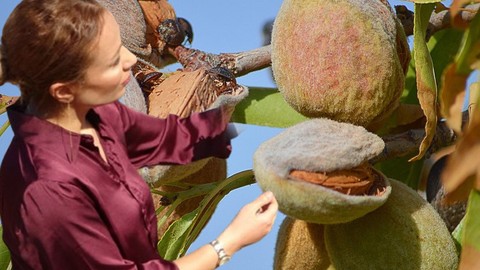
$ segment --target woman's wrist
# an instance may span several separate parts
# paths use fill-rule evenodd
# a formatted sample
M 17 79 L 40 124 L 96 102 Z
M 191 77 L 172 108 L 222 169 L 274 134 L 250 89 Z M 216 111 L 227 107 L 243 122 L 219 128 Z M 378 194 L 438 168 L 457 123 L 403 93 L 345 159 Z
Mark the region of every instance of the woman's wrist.
M 230 237 L 229 237 L 228 233 L 224 232 L 216 239 L 219 243 L 221 243 L 222 246 L 227 255 L 232 256 L 240 249 L 241 249 L 241 247 L 238 243 L 238 241 L 236 241 Z

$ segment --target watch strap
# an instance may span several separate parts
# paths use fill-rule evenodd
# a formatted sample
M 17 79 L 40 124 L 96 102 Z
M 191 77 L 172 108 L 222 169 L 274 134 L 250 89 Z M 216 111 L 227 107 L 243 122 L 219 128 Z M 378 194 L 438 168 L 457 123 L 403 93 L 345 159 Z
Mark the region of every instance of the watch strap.
M 224 264 L 229 261 L 231 257 L 226 253 L 224 249 L 222 244 L 217 240 L 213 240 L 213 241 L 209 243 L 213 248 L 217 254 L 218 255 L 218 259 L 217 266 L 220 266 Z

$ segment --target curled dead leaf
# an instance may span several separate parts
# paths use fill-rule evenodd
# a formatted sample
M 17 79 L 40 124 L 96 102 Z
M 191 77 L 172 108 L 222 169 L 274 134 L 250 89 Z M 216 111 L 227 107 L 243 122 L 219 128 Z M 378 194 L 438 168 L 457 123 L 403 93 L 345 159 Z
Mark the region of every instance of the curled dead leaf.
M 420 103 L 426 117 L 425 132 L 425 136 L 422 141 L 419 148 L 419 153 L 415 156 L 409 160 L 410 162 L 420 160 L 424 156 L 431 144 L 434 137 L 437 125 L 437 116 L 436 89 L 429 88 L 427 85 L 423 85 L 421 81 L 420 75 L 417 84 L 418 90 L 417 94 L 419 98 Z
M 477 109 L 474 114 L 470 124 L 467 128 L 463 136 L 459 141 L 456 149 L 449 158 L 441 177 L 446 193 L 445 203 L 463 200 L 466 200 L 472 188 L 480 190 L 480 159 L 478 158 L 480 155 L 480 110 Z
M 462 122 L 462 112 L 463 104 L 465 96 L 465 89 L 468 76 L 469 75 L 459 74 L 456 71 L 456 64 L 452 63 L 446 68 L 442 77 L 442 86 L 440 104 L 441 108 L 441 112 L 442 116 L 446 119 L 448 126 L 454 130 L 457 134 L 461 134 Z
M 463 247 L 460 261 L 459 270 L 480 269 L 480 260 L 478 259 L 480 256 L 480 251 L 472 246 L 470 245 L 466 245 L 468 246 Z
M 417 94 L 419 102 L 427 120 L 425 126 L 425 135 L 420 145 L 418 154 L 409 160 L 410 162 L 419 160 L 424 156 L 431 144 L 436 131 L 437 121 L 437 84 L 435 78 L 434 69 L 430 53 L 427 46 L 425 39 L 430 16 L 434 8 L 434 4 L 419 5 L 421 4 L 415 4 L 414 29 L 414 50 L 415 68 L 417 76 L 416 80 L 417 88 Z

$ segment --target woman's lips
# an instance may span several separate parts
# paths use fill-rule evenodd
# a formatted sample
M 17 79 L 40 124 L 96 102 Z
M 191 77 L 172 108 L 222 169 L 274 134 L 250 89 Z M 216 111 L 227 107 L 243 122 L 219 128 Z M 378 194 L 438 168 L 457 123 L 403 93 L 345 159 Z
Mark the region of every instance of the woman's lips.
M 122 84 L 124 87 L 129 83 L 131 78 L 130 75 L 128 77 Z

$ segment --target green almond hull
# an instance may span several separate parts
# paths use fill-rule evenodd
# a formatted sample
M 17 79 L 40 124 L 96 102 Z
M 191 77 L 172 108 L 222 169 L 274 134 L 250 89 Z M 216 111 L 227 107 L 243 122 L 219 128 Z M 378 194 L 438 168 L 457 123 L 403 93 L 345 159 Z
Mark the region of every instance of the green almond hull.
M 324 234 L 326 247 L 333 265 L 338 269 L 397 269 L 452 270 L 458 268 L 458 256 L 454 242 L 445 224 L 432 206 L 406 185 L 398 181 L 390 179 L 392 187 L 392 194 L 384 205 L 375 211 L 361 218 L 348 223 L 329 226 L 325 226 Z
M 274 270 L 289 270 L 293 269 L 312 270 L 370 270 L 374 269 L 417 270 L 452 270 L 458 268 L 458 256 L 454 242 L 444 223 L 432 207 L 414 191 L 399 181 L 391 179 L 392 192 L 386 203 L 376 210 L 360 218 L 348 223 L 329 225 L 314 224 L 292 218 L 287 216 L 280 226 L 277 239 L 274 262 Z

